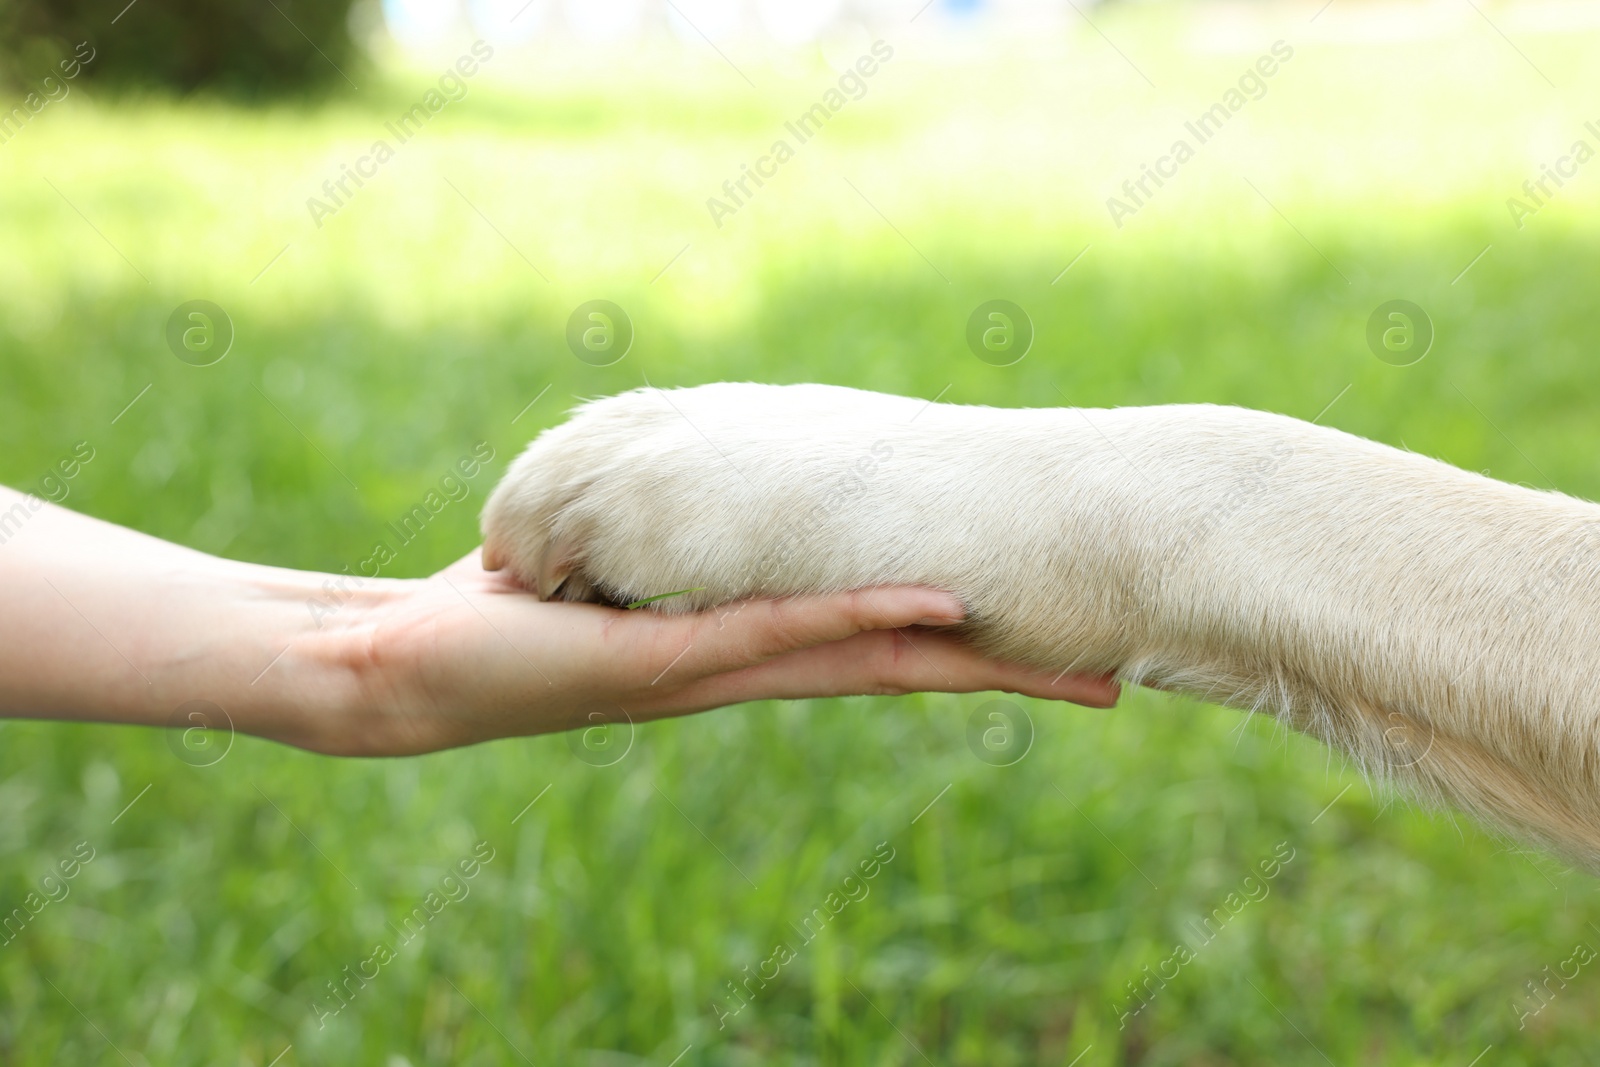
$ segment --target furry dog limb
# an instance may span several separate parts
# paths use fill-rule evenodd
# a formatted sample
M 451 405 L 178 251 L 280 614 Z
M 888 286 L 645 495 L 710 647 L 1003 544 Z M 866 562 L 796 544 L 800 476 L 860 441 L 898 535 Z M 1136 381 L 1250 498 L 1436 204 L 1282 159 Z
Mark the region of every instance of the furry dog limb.
M 527 448 L 492 496 L 483 515 L 486 566 L 507 568 L 543 598 L 625 601 L 693 588 L 654 607 L 682 612 L 745 597 L 832 591 L 891 583 L 926 584 L 958 593 L 971 609 L 963 630 L 989 654 L 1042 667 L 1100 672 L 1270 715 L 1346 751 L 1366 770 L 1432 800 L 1447 801 L 1600 869 L 1600 647 L 1600 505 L 1503 483 L 1417 455 L 1279 415 L 1209 404 L 1117 409 L 1001 409 L 949 405 L 820 385 L 722 384 L 668 391 L 640 390 L 590 403 Z

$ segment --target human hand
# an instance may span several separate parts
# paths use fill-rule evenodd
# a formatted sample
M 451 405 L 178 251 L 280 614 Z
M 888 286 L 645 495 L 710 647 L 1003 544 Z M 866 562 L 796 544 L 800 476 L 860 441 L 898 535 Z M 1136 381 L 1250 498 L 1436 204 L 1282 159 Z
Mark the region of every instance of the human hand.
M 500 572 L 484 572 L 477 551 L 429 579 L 385 583 L 384 592 L 348 616 L 338 638 L 350 642 L 342 658 L 356 667 L 358 702 L 338 749 L 354 754 L 391 755 L 425 752 L 503 737 L 567 730 L 599 720 L 640 722 L 752 700 L 859 695 L 895 695 L 918 691 L 965 692 L 1000 690 L 1100 707 L 1116 703 L 1119 687 L 1108 679 L 1042 672 L 986 659 L 958 637 L 931 628 L 960 622 L 963 608 L 954 595 L 922 587 L 884 587 L 830 595 L 746 601 L 687 616 L 536 599 Z

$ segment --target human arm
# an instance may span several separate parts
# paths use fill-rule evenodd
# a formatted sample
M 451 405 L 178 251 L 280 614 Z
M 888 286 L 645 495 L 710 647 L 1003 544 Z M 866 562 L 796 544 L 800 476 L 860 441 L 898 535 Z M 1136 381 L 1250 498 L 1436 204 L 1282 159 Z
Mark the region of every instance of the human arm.
M 948 593 L 913 587 L 880 588 L 833 595 L 744 602 L 688 616 L 537 600 L 499 574 L 483 572 L 476 553 L 426 579 L 353 579 L 221 559 L 0 488 L 0 715 L 166 726 L 189 701 L 205 700 L 222 707 L 237 730 L 332 755 L 402 755 L 581 726 L 595 706 L 615 707 L 635 723 L 748 700 L 881 693 L 1005 690 L 1099 706 L 1115 703 L 1117 687 L 1100 679 L 1055 675 L 986 660 L 956 638 L 917 625 L 958 621 L 962 606 Z

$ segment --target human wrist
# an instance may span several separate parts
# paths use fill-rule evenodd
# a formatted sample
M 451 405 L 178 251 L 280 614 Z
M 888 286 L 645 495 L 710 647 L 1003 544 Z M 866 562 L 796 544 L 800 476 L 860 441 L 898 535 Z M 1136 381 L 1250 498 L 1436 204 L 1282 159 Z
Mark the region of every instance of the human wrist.
M 342 576 L 221 562 L 226 566 L 201 580 L 212 595 L 220 594 L 222 616 L 211 630 L 199 638 L 205 649 L 198 657 L 180 647 L 167 663 L 168 684 L 160 687 L 175 698 L 186 692 L 207 694 L 226 713 L 226 728 L 326 754 L 375 754 L 383 743 L 364 682 L 363 660 L 370 655 L 370 616 L 372 608 L 393 595 L 396 582 L 365 582 L 361 588 L 348 588 Z

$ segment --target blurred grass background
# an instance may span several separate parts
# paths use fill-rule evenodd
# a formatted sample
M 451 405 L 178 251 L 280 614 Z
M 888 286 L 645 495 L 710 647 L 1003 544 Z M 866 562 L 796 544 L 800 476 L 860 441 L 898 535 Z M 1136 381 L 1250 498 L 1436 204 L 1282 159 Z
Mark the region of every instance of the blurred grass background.
M 432 84 L 462 46 L 312 107 L 110 95 L 79 86 L 0 149 L 0 482 L 26 488 L 83 440 L 95 448 L 66 505 L 213 553 L 329 572 L 354 563 L 480 439 L 498 459 L 387 572 L 423 576 L 471 548 L 483 493 L 518 448 L 580 396 L 728 379 L 831 382 L 968 403 L 1112 405 L 1211 400 L 1286 412 L 1540 487 L 1596 498 L 1597 162 L 1517 229 L 1504 202 L 1600 119 L 1589 8 L 1372 7 L 1103 8 L 1050 34 L 944 43 L 913 25 L 880 27 L 896 56 L 748 205 L 716 227 L 704 204 L 837 79 L 823 61 L 743 54 L 503 52 L 335 216 L 315 227 L 304 203 Z M 396 761 L 333 761 L 242 737 L 216 766 L 187 766 L 160 731 L 16 723 L 0 727 L 0 905 L 8 911 L 82 840 L 96 857 L 0 954 L 0 1059 L 7 1063 L 468 1064 L 1538 1064 L 1587 1062 L 1599 1014 L 1588 970 L 1540 999 L 1528 991 L 1583 944 L 1600 947 L 1600 907 L 1589 878 L 1378 794 L 1319 746 L 1233 712 L 1139 691 L 1110 714 L 1025 701 L 1038 733 L 1027 757 L 1001 769 L 973 758 L 964 732 L 983 695 L 756 705 L 639 730 L 619 763 L 592 767 L 558 736 Z M 1120 230 L 1103 204 L 1280 39 L 1295 58 Z M 343 1011 L 320 1027 L 311 1006 L 482 840 L 495 858 Z M 1295 858 L 1122 1029 L 1128 982 L 1143 979 L 1284 842 Z M 174 360 L 162 337 L 173 307 L 199 297 L 224 306 L 238 334 L 225 360 L 201 369 Z M 1439 336 L 1422 363 L 1391 368 L 1364 347 L 1366 316 L 1395 296 L 1422 304 Z M 994 296 L 1020 303 L 1038 328 L 1026 360 L 996 369 L 965 350 L 967 314 Z M 595 369 L 565 349 L 567 314 L 594 297 L 619 302 L 638 330 L 626 359 Z M 895 857 L 810 945 L 792 931 L 883 841 Z M 715 1009 L 782 941 L 797 955 L 724 1029 Z

